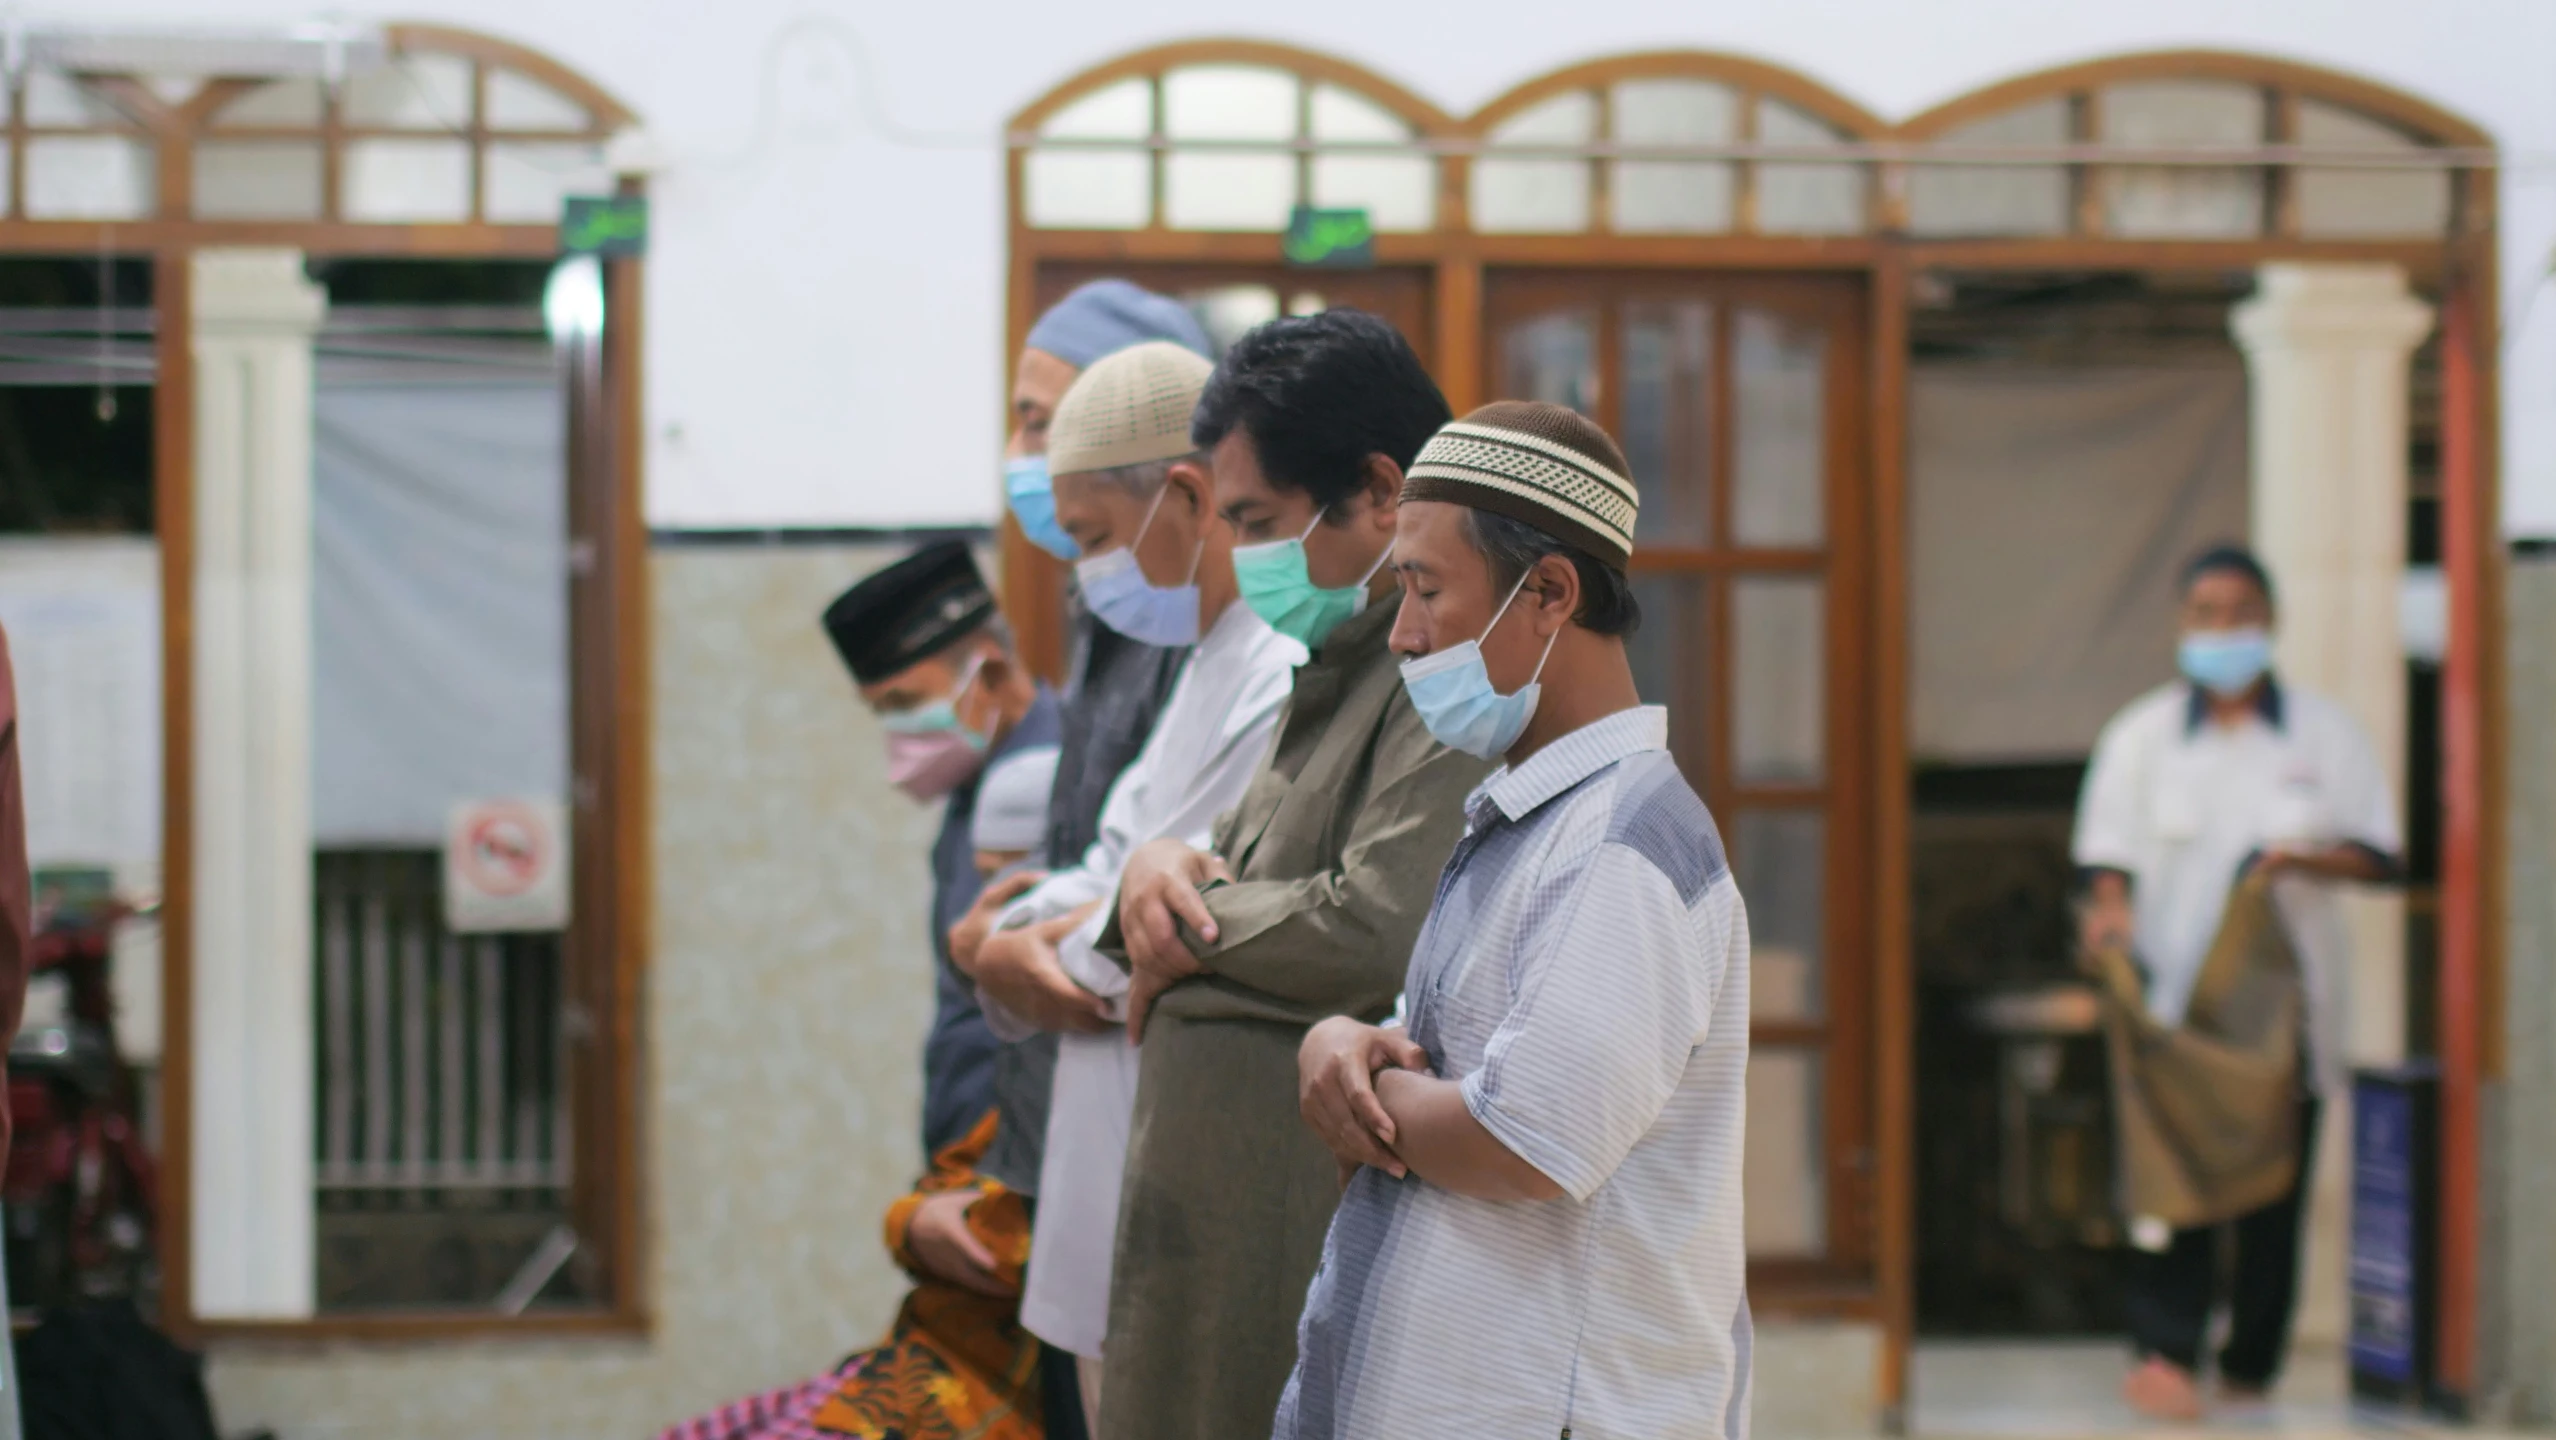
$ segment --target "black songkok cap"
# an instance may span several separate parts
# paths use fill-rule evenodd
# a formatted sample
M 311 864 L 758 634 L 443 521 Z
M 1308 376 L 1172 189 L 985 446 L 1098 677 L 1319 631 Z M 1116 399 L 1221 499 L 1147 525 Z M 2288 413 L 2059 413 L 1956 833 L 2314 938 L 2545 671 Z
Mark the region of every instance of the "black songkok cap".
M 828 607 L 822 619 L 828 635 L 859 684 L 882 682 L 974 633 L 995 615 L 995 603 L 965 543 L 953 540 L 934 543 L 854 584 Z

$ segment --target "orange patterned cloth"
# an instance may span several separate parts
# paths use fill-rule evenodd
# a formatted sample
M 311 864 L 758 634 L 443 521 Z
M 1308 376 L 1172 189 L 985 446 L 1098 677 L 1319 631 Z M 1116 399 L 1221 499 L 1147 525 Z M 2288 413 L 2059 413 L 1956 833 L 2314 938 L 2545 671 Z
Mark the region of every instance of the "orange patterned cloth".
M 997 1258 L 996 1274 L 1017 1288 L 1024 1276 L 1032 1228 L 1024 1198 L 974 1171 L 994 1136 L 996 1118 L 990 1111 L 968 1135 L 941 1151 L 914 1191 L 892 1203 L 883 1222 L 888 1249 L 916 1281 L 883 1342 L 853 1355 L 826 1374 L 781 1391 L 748 1398 L 665 1432 L 660 1440 L 1043 1440 L 1038 1341 L 1017 1324 L 1018 1297 L 989 1297 L 922 1274 L 906 1244 L 914 1216 L 927 1197 L 965 1188 L 979 1192 L 965 1216 L 971 1232 Z

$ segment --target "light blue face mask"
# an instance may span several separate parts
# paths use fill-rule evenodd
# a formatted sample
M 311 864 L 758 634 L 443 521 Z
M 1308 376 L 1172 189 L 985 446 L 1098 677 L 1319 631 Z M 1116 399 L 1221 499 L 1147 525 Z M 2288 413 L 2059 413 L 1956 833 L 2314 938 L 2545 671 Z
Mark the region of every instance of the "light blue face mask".
M 1512 695 L 1497 695 L 1481 654 L 1480 643 L 1498 623 L 1527 579 L 1523 573 L 1482 637 L 1403 662 L 1399 670 L 1407 693 L 1431 735 L 1447 747 L 1484 760 L 1496 759 L 1514 745 L 1535 712 L 1540 695 L 1539 674 L 1560 631 L 1549 639 L 1528 682 Z
M 2188 680 L 2222 699 L 2232 699 L 2244 695 L 2271 668 L 2272 646 L 2268 632 L 2257 626 L 2229 630 L 2194 632 L 2183 636 L 2178 647 L 2178 667 Z
M 1079 546 L 1058 522 L 1051 477 L 1045 455 L 1016 456 L 1005 461 L 1004 474 L 1008 506 L 1027 539 L 1061 560 L 1074 561 L 1080 554 Z
M 1236 547 L 1233 556 L 1241 598 L 1271 628 L 1315 650 L 1341 622 L 1360 612 L 1368 601 L 1368 584 L 1392 552 L 1390 544 L 1354 586 L 1319 588 L 1310 579 L 1304 542 L 1322 522 L 1319 509 L 1312 524 L 1296 539 Z
M 1171 648 L 1195 644 L 1199 637 L 1199 592 L 1194 582 L 1204 546 L 1203 534 L 1191 561 L 1189 578 L 1177 587 L 1155 587 L 1145 577 L 1134 555 L 1171 486 L 1167 480 L 1157 492 L 1135 537 L 1127 545 L 1077 562 L 1077 578 L 1086 604 L 1109 628 L 1132 640 Z

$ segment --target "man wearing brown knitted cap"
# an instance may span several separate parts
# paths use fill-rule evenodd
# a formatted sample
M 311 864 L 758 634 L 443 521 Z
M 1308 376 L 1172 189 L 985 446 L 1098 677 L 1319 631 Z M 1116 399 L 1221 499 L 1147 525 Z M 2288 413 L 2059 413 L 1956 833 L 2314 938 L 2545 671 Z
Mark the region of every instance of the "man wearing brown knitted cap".
M 1627 576 L 1639 496 L 1620 450 L 1595 424 L 1559 406 L 1501 401 L 1446 427 L 1423 449 L 1402 491 L 1394 562 L 1404 588 L 1392 639 L 1408 696 L 1431 733 L 1454 750 L 1506 763 L 1463 801 L 1464 834 L 1446 863 L 1404 979 L 1408 1026 L 1381 1029 L 1343 1017 L 1314 1028 L 1299 1054 L 1302 1116 L 1350 1177 L 1304 1306 L 1299 1359 L 1274 1425 L 1278 1438 L 1559 1434 L 1597 1440 L 1746 1436 L 1751 1356 L 1740 1190 L 1748 1013 L 1748 925 L 1713 820 L 1668 753 L 1666 710 L 1640 704 L 1624 643 L 1640 619 Z
M 1144 1040 L 1120 1217 L 1099 1432 L 1110 1440 L 1192 1440 L 1266 1435 L 1294 1353 L 1293 1315 L 1313 1273 L 1340 1182 L 1333 1158 L 1297 1119 L 1295 1054 L 1308 1026 L 1333 1015 L 1379 1020 L 1390 1012 L 1436 874 L 1461 828 L 1460 800 L 1486 767 L 1433 741 L 1403 693 L 1386 640 L 1393 616 L 1388 555 L 1405 470 L 1448 411 L 1407 342 L 1373 315 L 1337 311 L 1271 322 L 1237 340 L 1201 398 L 1191 437 L 1213 454 L 1217 501 L 1245 543 L 1234 556 L 1243 596 L 1267 621 L 1312 648 L 1267 759 L 1208 850 L 1174 843 L 1144 847 L 1127 865 L 1110 945 L 1132 965 L 1130 1022 Z

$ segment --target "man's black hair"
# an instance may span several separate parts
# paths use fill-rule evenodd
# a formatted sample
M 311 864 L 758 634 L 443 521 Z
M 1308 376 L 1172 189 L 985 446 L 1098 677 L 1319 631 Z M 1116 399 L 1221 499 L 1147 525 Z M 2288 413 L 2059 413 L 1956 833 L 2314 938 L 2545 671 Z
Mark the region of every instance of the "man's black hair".
M 1636 632 L 1642 616 L 1628 577 L 1622 571 L 1525 522 L 1485 510 L 1467 508 L 1466 515 L 1474 548 L 1486 561 L 1495 590 L 1505 596 L 1544 555 L 1564 555 L 1578 574 L 1582 599 L 1573 621 L 1598 635 L 1626 637 Z
M 1407 471 L 1428 439 L 1453 416 L 1447 403 L 1408 342 L 1393 326 L 1375 315 L 1351 309 L 1331 309 L 1313 315 L 1269 320 L 1236 340 L 1210 378 L 1193 414 L 1191 438 L 1200 450 L 1211 450 L 1238 429 L 1248 436 L 1263 473 L 1273 484 L 1309 494 L 1326 513 L 1363 487 L 1366 457 L 1380 453 Z
M 2232 543 L 2223 543 L 2206 548 L 2185 563 L 2178 585 L 2178 594 L 2188 594 L 2195 583 L 2205 576 L 2213 574 L 2235 574 L 2251 582 L 2270 606 L 2275 600 L 2275 591 L 2267 570 L 2247 547 Z

